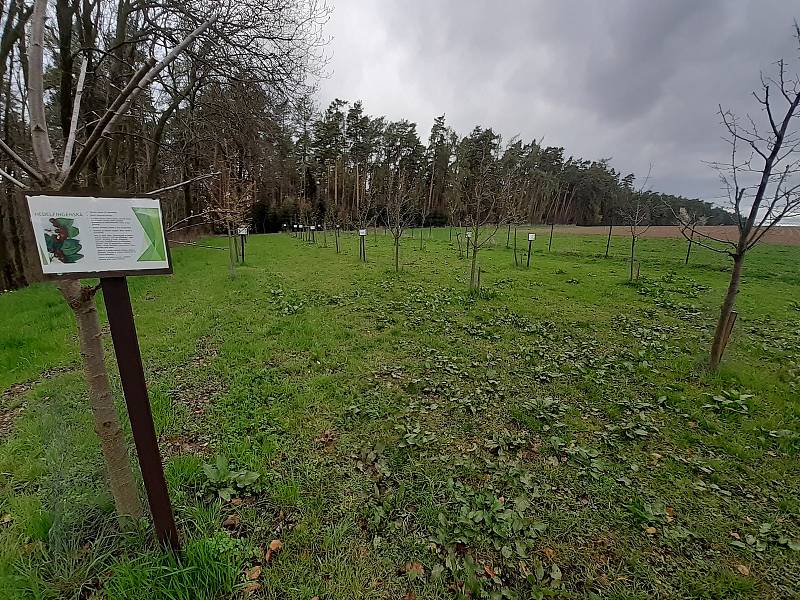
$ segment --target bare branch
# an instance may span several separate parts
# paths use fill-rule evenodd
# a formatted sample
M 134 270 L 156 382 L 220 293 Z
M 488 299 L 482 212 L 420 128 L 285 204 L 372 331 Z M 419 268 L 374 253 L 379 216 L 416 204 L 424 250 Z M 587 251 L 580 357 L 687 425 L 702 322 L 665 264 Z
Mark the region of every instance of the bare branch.
M 81 103 L 88 63 L 88 57 L 84 57 L 76 87 L 72 113 L 70 123 L 70 127 L 68 139 L 66 143 L 61 171 L 65 173 L 69 168 L 78 128 L 77 126 Z
M 220 175 L 222 171 L 216 171 L 202 175 L 168 186 L 164 187 L 151 191 L 145 193 L 145 195 L 154 195 L 182 187 L 188 184 L 206 179 Z
M 20 188 L 25 189 L 26 186 L 2 169 L 0 169 L 0 175 L 12 183 Z
M 40 172 L 30 165 L 22 158 L 9 146 L 0 138 L 0 149 L 18 166 L 34 180 L 41 185 L 45 185 L 46 181 L 45 177 Z

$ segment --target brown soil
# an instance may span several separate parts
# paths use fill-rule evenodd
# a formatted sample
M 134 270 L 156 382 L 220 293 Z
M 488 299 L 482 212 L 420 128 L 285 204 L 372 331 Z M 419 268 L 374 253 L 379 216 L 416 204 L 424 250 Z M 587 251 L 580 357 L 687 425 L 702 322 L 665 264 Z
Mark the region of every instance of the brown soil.
M 800 246 L 800 226 L 776 226 L 766 234 L 762 241 L 769 244 Z M 594 226 L 584 227 L 568 225 L 556 225 L 554 231 L 560 234 L 593 235 L 607 235 L 609 229 L 605 226 Z M 734 240 L 738 233 L 737 228 L 733 226 L 702 226 L 697 228 L 697 232 L 720 239 Z M 650 238 L 683 238 L 679 226 L 652 226 L 643 236 Z M 619 225 L 613 228 L 612 235 L 629 237 L 629 230 L 625 226 Z M 549 232 L 549 228 L 544 226 L 538 226 L 533 228 L 539 231 Z

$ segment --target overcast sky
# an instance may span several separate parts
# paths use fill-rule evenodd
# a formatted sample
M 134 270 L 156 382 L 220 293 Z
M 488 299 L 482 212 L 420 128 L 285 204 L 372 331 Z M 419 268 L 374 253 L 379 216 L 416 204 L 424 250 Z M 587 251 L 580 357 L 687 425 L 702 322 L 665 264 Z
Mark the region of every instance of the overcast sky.
M 652 162 L 651 189 L 722 202 L 718 176 L 700 161 L 724 158 L 726 150 L 716 112 L 718 103 L 741 112 L 760 114 L 750 95 L 759 83 L 759 70 L 768 70 L 779 57 L 796 60 L 799 53 L 792 37 L 792 20 L 800 15 L 800 5 L 791 0 L 613 0 L 546 2 L 522 0 L 405 0 L 332 0 L 328 77 L 321 82 L 320 101 L 323 109 L 331 99 L 362 100 L 367 114 L 415 121 L 425 143 L 434 117 L 446 113 L 447 123 L 463 135 L 477 125 L 492 127 L 507 139 L 518 133 L 526 140 L 544 138 L 544 144 L 564 146 L 567 152 L 590 160 L 611 157 L 616 170 L 644 176 Z

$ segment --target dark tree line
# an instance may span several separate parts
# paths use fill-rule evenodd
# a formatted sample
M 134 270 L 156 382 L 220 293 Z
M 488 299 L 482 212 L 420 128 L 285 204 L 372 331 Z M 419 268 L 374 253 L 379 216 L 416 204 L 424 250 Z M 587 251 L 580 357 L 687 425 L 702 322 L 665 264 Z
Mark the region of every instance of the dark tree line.
M 337 99 L 315 118 L 306 119 L 295 135 L 287 134 L 287 141 L 294 138 L 294 172 L 287 175 L 290 188 L 280 195 L 291 199 L 276 220 L 253 224 L 273 231 L 288 219 L 306 222 L 334 222 L 341 225 L 383 224 L 384 206 L 391 202 L 394 187 L 403 180 L 406 194 L 414 195 L 417 202 L 413 226 L 463 222 L 465 217 L 464 186 L 459 183 L 464 173 L 470 169 L 471 149 L 478 147 L 487 149 L 486 155 L 498 177 L 513 180 L 513 185 L 507 185 L 503 205 L 506 219 L 518 222 L 605 225 L 619 218 L 620 209 L 630 196 L 634 175 L 623 175 L 610 166 L 608 159 L 593 161 L 565 155 L 563 148 L 543 145 L 514 138 L 506 143 L 491 129 L 477 127 L 462 138 L 447 125 L 443 115 L 435 119 L 426 144 L 421 139 L 416 124 L 406 120 L 394 121 L 366 115 L 361 102 L 350 103 Z M 648 198 L 650 224 L 673 225 L 676 221 L 673 213 L 683 207 L 692 214 L 704 217 L 709 225 L 733 224 L 731 214 L 702 200 L 644 191 Z

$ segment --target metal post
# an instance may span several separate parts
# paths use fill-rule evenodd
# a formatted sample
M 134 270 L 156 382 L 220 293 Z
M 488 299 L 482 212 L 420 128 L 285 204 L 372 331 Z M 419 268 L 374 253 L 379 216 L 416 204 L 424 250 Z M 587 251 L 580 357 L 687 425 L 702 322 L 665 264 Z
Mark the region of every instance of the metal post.
M 548 252 L 550 252 L 551 251 L 553 235 L 554 223 L 553 221 L 551 224 L 550 237 L 549 236 Z
M 179 541 L 169 497 L 151 411 L 126 277 L 107 277 L 100 279 L 114 348 L 137 454 L 157 537 L 160 543 L 175 550 L 180 549 Z
M 240 237 L 241 245 L 241 262 L 244 263 L 245 261 L 245 235 L 241 233 Z
M 531 252 L 532 242 L 529 238 L 528 251 L 527 259 L 526 268 L 529 268 L 530 264 L 530 258 Z

